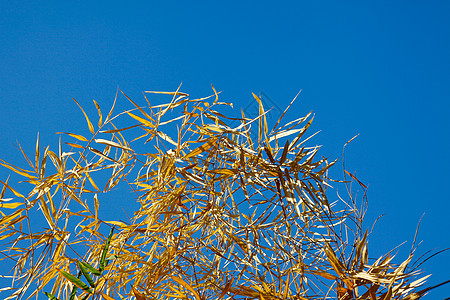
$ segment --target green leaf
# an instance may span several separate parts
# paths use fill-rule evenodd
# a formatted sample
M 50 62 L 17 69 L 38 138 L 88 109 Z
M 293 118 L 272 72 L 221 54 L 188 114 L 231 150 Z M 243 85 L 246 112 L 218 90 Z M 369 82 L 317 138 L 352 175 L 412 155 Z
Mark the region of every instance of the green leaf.
M 83 282 L 78 278 L 72 275 L 71 274 L 61 270 L 59 270 L 65 278 L 72 282 L 73 284 L 87 292 L 87 293 L 92 294 L 92 290 Z
M 97 269 L 85 262 L 80 261 L 81 264 L 89 271 L 93 274 L 99 276 L 101 276 L 101 274 Z
M 106 242 L 104 247 L 103 250 L 101 257 L 99 271 L 102 273 L 106 266 L 106 257 L 110 243 L 113 233 L 114 227 L 112 227 L 107 241 Z
M 70 295 L 69 300 L 74 300 L 76 295 L 77 290 L 77 286 L 75 285 L 74 285 Z M 79 280 L 81 276 L 81 272 L 79 272 L 77 277 Z
M 47 292 L 42 292 L 51 300 L 59 300 L 57 297 Z
M 92 278 L 89 274 L 87 270 L 84 266 L 84 265 L 79 262 L 81 261 L 77 261 L 79 267 L 83 275 L 86 279 L 91 287 L 94 288 L 95 288 L 95 284 Z

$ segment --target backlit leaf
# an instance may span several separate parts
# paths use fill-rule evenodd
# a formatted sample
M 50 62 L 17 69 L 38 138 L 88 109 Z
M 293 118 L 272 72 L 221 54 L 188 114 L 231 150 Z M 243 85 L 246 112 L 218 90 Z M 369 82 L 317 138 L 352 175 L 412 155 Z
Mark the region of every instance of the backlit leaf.
M 174 276 L 171 276 L 172 279 L 194 294 L 194 295 L 197 300 L 201 300 L 201 299 L 198 293 L 187 283 L 182 279 Z
M 132 289 L 134 296 L 135 294 L 136 300 L 146 300 L 145 296 L 138 291 L 134 286 L 132 286 Z
M 93 126 L 89 119 L 87 115 L 79 103 L 73 98 L 72 98 L 80 108 L 82 111 L 85 117 L 88 124 L 89 130 L 93 135 L 95 133 L 94 130 Z
M 148 120 L 145 119 L 133 114 L 129 112 L 127 112 L 127 114 L 136 120 L 140 122 L 144 125 L 148 127 L 154 128 L 154 124 Z
M 92 288 L 95 288 L 95 284 L 92 278 L 89 274 L 87 270 L 84 266 L 85 265 L 79 262 L 81 261 L 77 261 L 77 263 L 84 277 L 85 277 L 89 284 Z
M 1 200 L 0 198 L 0 208 L 7 208 L 12 209 L 16 208 L 21 205 L 23 205 L 23 203 L 16 202 L 12 203 L 6 203 L 2 201 Z
M 47 292 L 42 292 L 49 298 L 47 299 L 54 300 L 59 300 L 57 297 Z
M 104 299 L 107 300 L 115 300 L 115 299 L 105 294 L 106 293 L 101 292 L 102 297 L 106 298 Z
M 87 293 L 92 294 L 92 290 L 90 289 L 88 285 L 87 285 L 78 278 L 62 270 L 58 270 L 63 276 L 75 285 L 80 288 L 87 292 Z
M 192 157 L 196 156 L 201 153 L 205 151 L 206 151 L 212 147 L 213 147 L 217 140 L 217 138 L 215 138 L 208 140 L 206 143 L 192 150 L 191 152 L 184 156 L 184 159 L 188 159 Z
M 96 101 L 94 99 L 93 101 L 95 105 L 99 115 L 99 119 L 98 126 L 100 128 L 102 124 L 102 115 L 100 107 Z
M 118 148 L 123 149 L 129 151 L 134 151 L 131 148 L 121 145 L 115 142 L 110 141 L 102 139 L 95 139 L 94 141 L 97 143 L 103 144 Z
M 106 256 L 108 252 L 111 239 L 113 235 L 114 227 L 112 227 L 109 234 L 107 241 L 105 243 L 102 253 L 99 265 L 99 271 L 102 273 L 106 266 Z
M 80 262 L 84 267 L 85 268 L 93 274 L 99 276 L 101 276 L 101 273 L 96 269 L 92 266 L 85 262 L 80 261 Z
M 55 134 L 66 134 L 77 139 L 81 141 L 88 142 L 88 139 L 81 135 L 77 134 L 62 132 L 58 132 Z M 79 145 L 75 145 L 78 147 L 79 147 Z

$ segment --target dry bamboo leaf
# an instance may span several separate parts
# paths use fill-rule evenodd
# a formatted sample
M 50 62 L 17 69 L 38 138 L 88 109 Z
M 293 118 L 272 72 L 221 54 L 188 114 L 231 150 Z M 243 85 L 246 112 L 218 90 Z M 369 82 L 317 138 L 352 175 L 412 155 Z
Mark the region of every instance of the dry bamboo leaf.
M 345 276 L 344 269 L 345 271 L 344 267 L 337 257 L 334 251 L 329 244 L 326 244 L 326 246 L 324 249 L 328 259 L 331 265 L 338 275 L 340 277 L 341 277 Z
M 136 125 L 129 126 L 124 128 L 119 129 L 107 130 L 103 130 L 99 132 L 101 133 L 115 133 L 123 131 L 126 131 L 133 128 L 140 126 L 140 124 L 136 124 Z
M 24 209 L 20 209 L 9 215 L 5 216 L 0 219 L 0 226 L 9 226 L 12 220 L 21 215 L 22 211 L 24 211 Z
M 117 161 L 107 156 L 100 151 L 91 147 L 88 147 L 88 149 L 97 155 L 103 158 L 113 162 L 118 163 Z
M 227 294 L 231 287 L 234 281 L 234 278 L 231 279 L 231 280 L 227 282 L 220 295 L 219 296 L 218 300 L 220 300 Z
M 7 208 L 12 209 L 16 208 L 21 205 L 23 205 L 23 203 L 16 202 L 12 203 L 5 203 L 4 200 L 6 199 L 0 199 L 0 208 Z
M 103 221 L 104 223 L 113 224 L 111 225 L 116 225 L 122 228 L 126 228 L 129 226 L 124 223 L 119 221 Z
M 294 129 L 286 131 L 284 131 L 280 132 L 275 135 L 270 137 L 268 140 L 268 142 L 274 141 L 275 140 L 280 139 L 284 137 L 289 136 L 295 133 L 300 132 L 305 130 L 302 128 L 300 129 Z
M 189 94 L 181 92 L 169 92 L 153 91 L 144 91 L 144 93 L 160 94 L 173 95 L 175 96 L 178 95 L 186 97 L 189 97 Z
M 198 155 L 203 152 L 208 150 L 212 147 L 213 147 L 216 142 L 217 142 L 218 138 L 213 138 L 209 140 L 204 144 L 196 148 L 182 158 L 186 160 L 190 158 Z
M 301 92 L 301 89 L 286 108 L 277 121 L 274 126 L 272 130 L 273 132 L 277 126 L 278 126 L 288 110 L 289 110 L 292 105 L 296 100 L 298 96 Z
M 214 169 L 216 170 L 212 170 L 208 171 L 209 173 L 218 174 L 226 175 L 227 177 L 234 176 L 236 173 L 236 171 L 231 169 Z
M 41 197 L 40 200 L 40 207 L 45 218 L 51 229 L 54 229 L 55 227 L 54 222 L 51 216 L 50 211 L 43 197 Z
M 87 115 L 79 103 L 73 98 L 72 98 L 76 103 L 82 111 L 85 117 L 88 124 L 89 130 L 93 135 L 95 133 L 94 130 L 93 126 L 89 119 Z
M 100 128 L 102 125 L 102 115 L 100 107 L 96 101 L 94 99 L 93 101 L 94 103 L 98 112 L 99 116 L 98 127 Z
M 115 299 L 109 296 L 102 292 L 101 293 L 102 297 L 106 298 L 104 299 L 107 300 L 115 300 Z M 138 299 L 139 299 L 137 296 L 135 297 Z
M 105 120 L 105 124 L 106 123 L 109 121 L 112 114 L 114 110 L 117 99 L 119 89 L 117 89 L 116 92 L 115 98 L 113 102 L 113 104 Z
M 294 138 L 289 147 L 291 149 L 293 149 L 295 145 L 296 145 L 307 130 L 310 126 L 312 123 L 314 119 L 314 115 L 307 124 L 300 130 L 298 135 Z M 306 141 L 305 139 L 304 143 Z
M 0 159 L 3 163 L 0 162 L 0 166 L 1 165 L 9 169 L 22 176 L 26 177 L 30 179 L 36 179 L 36 177 L 29 174 L 32 171 L 29 171 L 22 169 L 19 170 L 19 169 L 12 166 L 8 164 L 2 160 Z
M 186 282 L 182 279 L 174 276 L 171 276 L 172 279 L 194 294 L 194 295 L 197 300 L 201 300 L 201 298 L 197 292 Z
M 77 144 L 69 143 L 67 142 L 66 144 L 73 147 L 83 149 L 86 148 L 82 146 Z
M 66 134 L 77 139 L 81 141 L 88 142 L 88 138 L 87 140 L 84 136 L 77 134 L 62 132 L 58 132 L 55 134 Z M 77 147 L 79 147 L 78 144 Z
M 133 152 L 133 150 L 131 148 L 127 147 L 115 142 L 107 140 L 101 139 L 94 139 L 95 142 L 101 144 L 107 145 L 118 148 L 129 151 Z
M 290 281 L 290 271 L 287 275 L 287 279 L 285 283 L 284 282 L 285 287 L 285 290 L 283 295 L 283 299 L 289 299 L 289 293 L 290 283 L 289 285 Z
M 89 174 L 88 172 L 83 173 L 85 174 L 85 175 L 88 179 L 91 184 L 95 189 L 95 190 L 100 191 L 99 189 L 92 178 Z
M 164 140 L 170 143 L 175 146 L 178 146 L 178 144 L 174 141 L 167 135 L 161 131 L 157 131 L 157 135 Z
M 155 122 L 144 110 L 133 101 L 122 91 L 121 91 L 124 96 L 141 112 L 145 117 L 153 122 Z
M 138 116 L 133 114 L 129 112 L 126 113 L 133 118 L 138 121 L 142 124 L 148 127 L 153 128 L 156 126 L 151 122 Z
M 313 271 L 313 275 L 314 274 L 318 275 L 327 279 L 334 280 L 335 280 L 339 277 L 337 277 L 324 271 Z
M 99 130 L 91 140 L 76 134 L 66 134 L 87 145 L 67 144 L 82 151 L 64 150 L 60 143 L 58 152 L 47 149 L 41 154 L 38 136 L 33 162 L 20 150 L 33 171 L 28 171 L 0 160 L 0 165 L 26 178 L 31 187 L 25 185 L 13 186 L 6 179 L 0 194 L 0 236 L 7 248 L 0 249 L 5 255 L 0 260 L 12 259 L 16 265 L 13 277 L 22 297 L 37 296 L 45 285 L 52 281 L 51 295 L 70 300 L 88 296 L 85 281 L 96 287 L 92 294 L 105 299 L 115 295 L 125 300 L 125 296 L 142 300 L 151 295 L 155 299 L 172 298 L 204 300 L 250 297 L 254 299 L 317 299 L 328 298 L 351 299 L 413 299 L 425 290 L 415 289 L 427 278 L 417 278 L 418 272 L 407 268 L 411 258 L 398 265 L 389 253 L 368 265 L 368 234 L 362 226 L 365 206 L 358 203 L 349 190 L 349 202 L 339 195 L 336 202 L 328 203 L 329 189 L 328 169 L 335 163 L 317 155 L 319 147 L 308 147 L 304 144 L 316 134 L 303 138 L 312 121 L 311 114 L 280 125 L 281 116 L 269 135 L 267 113 L 260 98 L 255 95 L 260 114 L 254 118 L 232 118 L 220 112 L 219 94 L 212 85 L 214 94 L 204 98 L 192 99 L 180 91 L 160 94 L 171 97 L 163 104 L 154 106 L 146 99 L 151 113 L 129 98 L 135 108 L 112 115 L 117 98 L 103 124 L 100 107 L 94 99 L 99 117 Z M 124 216 L 102 220 L 102 209 L 108 208 L 111 193 L 104 196 L 107 206 L 99 205 L 97 182 L 106 177 L 104 193 L 115 190 L 131 192 L 123 205 Z M 135 127 L 140 127 L 146 140 L 129 145 L 128 139 Z M 259 141 L 252 140 L 250 132 L 252 123 L 259 122 Z M 26 200 L 22 202 L 5 198 L 6 190 Z M 121 229 L 111 232 L 105 243 L 104 229 L 113 225 Z M 104 152 L 90 147 L 90 141 L 104 145 Z M 45 223 L 38 231 L 34 219 L 36 215 Z M 75 268 L 81 270 L 79 278 L 69 275 Z M 30 284 L 37 282 L 40 287 L 31 292 Z M 73 282 L 78 280 L 84 290 L 76 289 Z M 49 156 L 55 168 L 45 162 Z M 232 129 L 224 120 L 235 122 Z M 192 278 L 192 285 L 181 278 Z M 142 117 L 132 113 L 139 110 Z M 67 272 L 65 277 L 57 269 Z M 335 180 L 334 185 L 345 184 Z M 22 196 L 23 189 L 28 198 Z
M 36 144 L 35 157 L 35 165 L 36 173 L 39 169 L 40 154 L 39 150 L 40 152 L 39 141 L 39 134 L 38 132 Z
M 361 272 L 352 276 L 352 278 L 364 279 L 369 281 L 373 283 L 388 284 L 390 283 L 390 280 L 385 279 L 381 278 L 378 276 L 370 274 L 366 272 Z
M 94 194 L 94 210 L 95 220 L 98 221 L 98 213 L 99 207 L 98 194 Z
M 25 197 L 10 186 L 6 183 L 0 180 L 0 184 L 1 183 L 5 186 L 3 187 L 7 187 L 15 196 L 25 199 Z
M 346 173 L 352 178 L 358 182 L 359 184 L 365 188 L 367 188 L 367 186 L 365 185 L 356 178 L 356 176 L 355 176 L 347 171 L 348 170 L 344 170 L 345 172 Z

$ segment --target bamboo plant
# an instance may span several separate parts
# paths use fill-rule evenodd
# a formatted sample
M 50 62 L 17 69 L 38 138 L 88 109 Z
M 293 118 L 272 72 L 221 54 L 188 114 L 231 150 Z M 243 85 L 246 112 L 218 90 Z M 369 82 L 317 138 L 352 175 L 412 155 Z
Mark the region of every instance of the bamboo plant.
M 59 149 L 42 148 L 38 137 L 34 153 L 31 157 L 20 147 L 28 167 L 16 166 L 0 159 L 0 164 L 22 178 L 24 183 L 1 181 L 0 208 L 1 260 L 14 262 L 13 269 L 4 271 L 12 283 L 1 292 L 9 293 L 6 299 L 149 299 L 340 299 L 418 299 L 430 289 L 419 288 L 426 279 L 413 263 L 414 246 L 408 257 L 399 263 L 391 251 L 379 257 L 369 257 L 369 232 L 362 223 L 367 206 L 365 196 L 357 200 L 350 188 L 353 181 L 363 192 L 367 188 L 350 172 L 344 169 L 342 180 L 329 179 L 328 170 L 336 163 L 318 155 L 320 146 L 307 146 L 311 136 L 306 133 L 313 120 L 313 113 L 285 123 L 284 118 L 294 99 L 273 126 L 269 126 L 261 99 L 253 94 L 260 115 L 252 119 L 244 114 L 233 118 L 221 112 L 232 104 L 219 101 L 219 95 L 214 88 L 211 96 L 193 100 L 179 89 L 174 92 L 145 92 L 140 105 L 119 91 L 106 117 L 95 100 L 97 123 L 80 106 L 90 134 L 60 133 Z M 124 207 L 122 218 L 109 219 L 105 211 L 111 208 L 111 202 L 119 210 Z M 129 101 L 130 109 L 115 114 L 116 101 Z M 348 196 L 338 196 L 332 186 L 348 187 Z M 152 97 L 167 97 L 167 103 L 155 105 Z

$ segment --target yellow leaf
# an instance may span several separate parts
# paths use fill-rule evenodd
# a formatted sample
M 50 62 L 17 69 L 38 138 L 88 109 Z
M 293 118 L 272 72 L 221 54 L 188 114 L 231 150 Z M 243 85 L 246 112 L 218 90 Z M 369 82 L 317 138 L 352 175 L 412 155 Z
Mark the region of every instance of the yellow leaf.
M 36 172 L 39 168 L 39 155 L 40 157 L 39 149 L 40 151 L 39 146 L 39 132 L 37 136 L 36 149 L 35 160 L 35 164 Z
M 144 91 L 144 93 L 161 94 L 174 95 L 178 95 L 186 97 L 189 97 L 189 94 L 177 91 L 178 92 L 168 92 L 152 91 Z
M 211 86 L 215 94 L 215 99 L 213 103 L 213 104 L 217 103 L 218 99 L 218 94 L 213 85 L 211 83 Z
M 53 218 L 57 219 L 56 218 L 56 208 L 53 201 L 52 197 L 50 193 L 47 193 L 47 196 L 50 206 Z
M 0 183 L 1 183 L 14 193 L 14 195 L 16 195 L 18 197 L 25 198 L 24 196 L 19 193 L 11 187 L 2 181 L 0 179 Z
M 326 246 L 324 249 L 327 256 L 328 260 L 333 268 L 339 276 L 340 277 L 344 276 L 344 269 L 345 269 L 342 263 L 340 262 L 332 248 L 329 244 L 326 244 Z
M 35 179 L 36 177 L 26 173 L 30 171 L 23 170 L 19 170 L 16 168 L 8 164 L 4 161 L 0 159 L 1 161 L 5 162 L 5 163 L 1 163 L 0 161 L 0 165 L 1 165 L 13 171 L 18 174 L 28 178 L 31 179 Z
M 229 233 L 229 235 L 238 245 L 243 251 L 247 253 L 249 249 L 248 250 L 248 245 L 243 241 L 231 233 Z
M 145 296 L 140 293 L 133 285 L 132 288 L 134 294 L 136 298 L 136 300 L 146 300 Z
M 77 148 L 85 149 L 84 148 L 84 147 L 80 145 L 71 143 L 65 143 L 68 144 L 70 146 Z
M 91 151 L 95 154 L 98 155 L 103 158 L 111 161 L 116 163 L 118 162 L 113 159 L 107 156 L 100 151 L 95 149 L 91 147 L 88 147 L 90 151 Z
M 121 228 L 128 227 L 125 223 L 118 221 L 104 221 L 104 223 L 106 223 L 114 225 L 120 226 Z
M 4 234 L 0 235 L 0 240 L 2 240 L 10 237 L 16 234 L 17 233 L 13 231 L 7 234 Z M 23 217 L 25 217 L 24 215 Z
M 219 139 L 215 138 L 212 138 L 214 139 L 211 139 L 207 142 L 199 147 L 196 148 L 186 155 L 185 154 L 184 159 L 187 159 L 197 155 L 207 150 L 213 146 L 216 142 Z
M 168 142 L 176 146 L 178 146 L 178 144 L 172 140 L 169 136 L 164 133 L 160 131 L 157 132 L 157 133 L 159 137 Z
M 344 170 L 345 172 L 346 173 L 355 180 L 362 186 L 365 188 L 367 188 L 367 186 L 365 185 L 360 181 L 355 177 L 357 176 L 355 176 L 346 170 Z
M 220 295 L 218 299 L 219 300 L 221 300 L 227 293 L 229 291 L 232 284 L 234 280 L 234 278 L 232 278 L 225 286 Z
M 180 278 L 173 276 L 171 276 L 172 279 L 187 289 L 192 292 L 197 300 L 201 300 L 200 296 L 199 295 L 190 285 Z
M 94 131 L 94 130 L 93 126 L 89 119 L 87 115 L 79 103 L 73 98 L 71 98 L 75 101 L 82 111 L 85 117 L 88 124 L 89 129 L 92 134 L 96 133 Z
M 273 136 L 271 136 L 268 140 L 268 142 L 270 142 L 277 139 L 281 139 L 283 137 L 288 136 L 293 134 L 304 130 L 304 128 L 299 128 L 301 129 L 295 129 L 282 131 Z
M 154 124 L 147 120 L 131 113 L 129 112 L 127 112 L 128 115 L 140 122 L 144 125 L 148 126 L 149 127 L 154 128 Z
M 215 125 L 204 125 L 204 128 L 207 129 L 217 132 L 221 133 L 225 131 L 225 130 Z
M 313 273 L 317 275 L 321 276 L 327 279 L 333 280 L 337 279 L 337 277 L 333 275 L 323 271 L 314 271 Z
M 235 170 L 223 168 L 224 169 L 216 169 L 208 171 L 208 172 L 216 174 L 220 174 L 230 176 L 234 176 L 236 174 Z
M 88 179 L 94 188 L 98 191 L 100 191 L 99 189 L 91 177 L 87 171 L 85 174 Z
M 61 252 L 62 252 L 65 246 L 65 240 L 61 239 L 58 243 L 52 257 L 52 260 L 55 262 L 59 261 L 61 256 Z
M 123 91 L 121 91 L 124 96 L 138 109 L 139 109 L 144 116 L 153 121 L 154 121 L 145 111 L 127 96 Z
M 259 115 L 263 117 L 259 119 L 259 127 L 258 142 L 261 142 L 262 134 L 264 131 L 265 140 L 267 140 L 267 135 L 268 129 L 267 122 L 266 118 L 265 113 L 261 99 L 256 95 L 253 92 L 252 94 L 253 96 L 257 101 L 259 105 Z
M 94 196 L 94 209 L 95 219 L 97 222 L 98 218 L 98 214 L 99 206 L 98 196 L 96 193 Z
M 291 297 L 288 297 L 289 293 L 289 289 L 290 273 L 288 273 L 286 282 L 284 283 L 285 285 L 285 291 L 283 297 L 283 299 L 288 299 Z
M 107 295 L 102 292 L 101 293 L 102 297 L 106 299 L 107 300 L 115 300 L 115 299 Z
M 79 140 L 82 141 L 88 142 L 88 139 L 83 136 L 77 134 L 62 132 L 58 132 L 55 134 L 66 134 Z M 70 145 L 74 146 L 71 144 L 70 144 Z M 76 146 L 79 147 L 79 145 Z
M 12 214 L 4 217 L 0 219 L 0 225 L 7 224 L 5 225 L 9 225 L 6 223 L 8 223 L 16 217 L 21 214 L 21 212 L 25 209 L 20 209 L 16 211 Z
M 102 114 L 100 108 L 98 104 L 94 99 L 93 101 L 97 109 L 99 116 L 98 128 L 99 127 L 101 127 L 102 121 Z
M 12 209 L 16 208 L 24 203 L 15 202 L 13 203 L 8 203 L 0 202 L 0 207 L 3 208 L 8 208 Z
M 134 151 L 131 148 L 127 147 L 115 142 L 107 140 L 101 139 L 95 139 L 94 141 L 97 143 L 108 145 L 114 147 L 123 149 L 129 151 Z
M 42 197 L 39 199 L 41 200 L 40 207 L 44 216 L 50 227 L 50 228 L 54 229 L 55 228 L 53 220 L 50 214 L 50 211 L 46 203 L 44 198 Z

